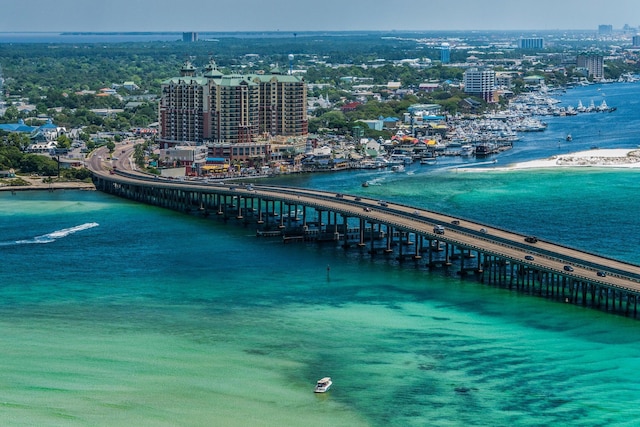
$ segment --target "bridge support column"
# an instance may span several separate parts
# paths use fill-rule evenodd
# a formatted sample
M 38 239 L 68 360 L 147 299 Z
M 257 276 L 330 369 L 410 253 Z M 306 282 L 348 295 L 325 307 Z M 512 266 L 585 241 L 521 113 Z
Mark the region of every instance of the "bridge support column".
M 414 234 L 415 242 L 416 242 L 415 246 L 414 257 L 413 255 L 414 260 L 419 260 L 423 257 L 421 255 L 421 251 L 423 244 L 423 236 L 418 234 Z
M 280 221 L 278 228 L 283 229 L 285 228 L 284 223 L 284 202 L 282 201 L 279 202 Z
M 304 229 L 307 229 L 307 207 L 303 205 L 302 208 L 302 225 Z
M 242 206 L 242 198 L 239 196 L 235 196 L 237 199 L 237 212 L 236 219 L 243 219 Z M 246 204 L 246 199 L 244 199 L 245 201 Z
M 257 202 L 258 208 L 258 218 L 257 223 L 260 224 L 264 224 L 263 215 L 262 203 L 262 199 L 260 198 L 259 197 Z M 267 205 L 268 207 L 268 203 L 267 201 Z
M 390 225 L 386 224 L 387 233 L 386 246 L 385 252 L 387 253 L 391 253 L 392 251 L 392 247 L 391 249 L 394 230 Z

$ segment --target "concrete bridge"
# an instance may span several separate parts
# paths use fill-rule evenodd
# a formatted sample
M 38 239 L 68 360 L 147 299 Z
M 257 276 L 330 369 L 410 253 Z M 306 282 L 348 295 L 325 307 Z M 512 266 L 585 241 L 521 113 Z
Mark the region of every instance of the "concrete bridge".
M 450 269 L 463 276 L 473 277 L 486 284 L 499 286 L 549 298 L 565 303 L 577 304 L 637 318 L 640 289 L 640 266 L 546 241 L 527 239 L 526 235 L 411 206 L 352 195 L 332 193 L 318 190 L 257 184 L 245 184 L 163 179 L 135 172 L 126 157 L 115 164 L 97 153 L 89 161 L 97 190 L 144 203 L 205 216 L 214 216 L 246 226 L 255 226 L 257 236 L 279 238 L 286 243 L 298 241 L 332 242 L 343 247 L 367 252 L 373 256 L 392 256 L 401 262 L 424 263 L 424 267 Z

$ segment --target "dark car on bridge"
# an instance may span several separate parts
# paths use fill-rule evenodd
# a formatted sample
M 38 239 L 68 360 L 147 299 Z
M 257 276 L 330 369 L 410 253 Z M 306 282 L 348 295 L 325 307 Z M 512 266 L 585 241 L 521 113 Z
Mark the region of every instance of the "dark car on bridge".
M 574 271 L 573 267 L 568 265 L 565 265 L 564 268 L 564 270 L 570 272 Z
M 538 240 L 537 237 L 533 236 L 526 236 L 524 240 L 529 243 L 537 243 Z
M 603 271 L 598 271 L 597 274 L 597 276 L 601 277 L 605 277 L 606 275 L 607 274 Z
M 526 255 L 524 258 L 527 260 L 532 261 L 534 260 L 534 257 L 530 255 Z

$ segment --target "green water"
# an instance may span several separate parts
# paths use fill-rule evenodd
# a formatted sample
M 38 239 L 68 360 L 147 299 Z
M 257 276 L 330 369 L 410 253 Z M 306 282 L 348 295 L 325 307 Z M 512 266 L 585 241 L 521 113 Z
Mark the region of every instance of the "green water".
M 325 245 L 283 245 L 279 241 L 255 238 L 255 230 L 140 205 L 94 192 L 0 194 L 0 348 L 0 413 L 5 425 L 263 425 L 346 426 L 571 425 L 633 425 L 638 415 L 637 357 L 640 352 L 636 321 L 477 284 L 411 263 L 399 266 L 395 260 Z M 553 188 L 571 189 L 564 200 L 568 204 L 588 203 L 584 182 L 598 181 L 602 176 L 553 175 L 554 184 L 543 183 L 539 176 L 492 174 L 444 175 L 436 185 L 411 192 L 413 178 L 395 183 L 387 198 L 412 200 L 474 217 L 489 215 L 516 228 L 531 221 L 531 209 L 537 205 L 539 234 L 560 226 L 545 220 L 557 206 Z M 634 182 L 627 172 L 604 172 L 609 188 L 607 200 L 618 201 L 608 215 L 623 218 L 624 194 Z M 324 396 L 312 393 L 315 381 L 326 375 L 332 376 L 335 385 Z M 575 209 L 572 218 L 557 220 L 577 228 L 590 209 Z M 631 239 L 616 254 L 638 259 L 638 249 Z M 528 200 L 523 215 L 514 214 L 510 205 L 520 199 Z M 628 223 L 634 219 L 635 202 L 629 204 Z M 438 197 L 445 190 L 451 197 Z

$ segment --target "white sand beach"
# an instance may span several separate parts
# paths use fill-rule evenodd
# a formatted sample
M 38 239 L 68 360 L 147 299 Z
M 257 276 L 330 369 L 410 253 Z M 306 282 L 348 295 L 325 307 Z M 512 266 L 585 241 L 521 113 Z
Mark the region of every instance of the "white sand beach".
M 508 170 L 517 169 L 543 168 L 558 167 L 602 167 L 625 168 L 640 168 L 640 149 L 637 148 L 633 149 L 595 149 L 572 153 L 553 156 L 548 158 L 509 165 L 505 167 L 492 169 Z

